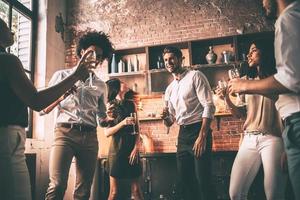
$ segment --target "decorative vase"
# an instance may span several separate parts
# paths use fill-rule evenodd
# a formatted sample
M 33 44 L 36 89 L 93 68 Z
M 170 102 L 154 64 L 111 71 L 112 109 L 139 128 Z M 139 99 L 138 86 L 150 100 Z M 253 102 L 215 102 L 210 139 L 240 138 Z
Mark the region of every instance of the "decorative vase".
M 115 54 L 112 55 L 111 68 L 111 73 L 117 73 L 117 65 L 116 61 Z
M 216 62 L 217 58 L 217 54 L 215 54 L 213 50 L 213 46 L 209 46 L 209 51 L 207 55 L 206 54 L 206 59 L 208 64 L 214 64 Z

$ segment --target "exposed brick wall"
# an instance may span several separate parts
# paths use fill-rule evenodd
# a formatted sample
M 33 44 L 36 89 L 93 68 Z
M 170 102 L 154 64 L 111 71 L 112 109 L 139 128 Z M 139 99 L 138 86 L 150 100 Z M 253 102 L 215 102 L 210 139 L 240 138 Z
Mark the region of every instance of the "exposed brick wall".
M 237 34 L 236 30 L 244 27 L 245 33 L 255 32 L 268 31 L 273 29 L 273 23 L 265 20 L 261 13 L 261 0 L 207 0 L 203 1 L 193 0 L 117 0 L 113 1 L 109 0 L 68 0 L 67 12 L 66 61 L 66 67 L 73 66 L 76 61 L 75 50 L 75 39 L 88 29 L 92 29 L 101 30 L 109 34 L 116 48 L 119 49 L 160 44 L 194 40 L 224 36 L 233 35 Z M 221 130 L 217 131 L 215 119 L 213 123 L 214 150 L 218 151 L 227 150 L 236 150 L 238 147 L 239 135 L 243 121 L 232 117 L 223 117 L 221 120 Z M 166 129 L 158 119 L 151 121 L 143 121 L 141 125 L 142 133 L 150 135 L 153 138 L 155 146 L 155 151 L 165 151 L 172 152 L 176 150 L 176 139 L 178 127 L 173 127 L 167 136 Z M 160 99 L 143 102 L 144 112 L 152 112 L 154 107 L 158 107 Z
M 236 118 L 232 116 L 228 116 L 224 117 L 217 117 L 213 120 L 212 124 L 213 134 L 213 151 L 232 151 L 237 150 L 240 134 L 242 131 L 242 126 L 244 121 Z M 163 125 L 162 120 L 151 120 L 147 121 L 140 121 L 141 129 L 141 134 L 147 135 L 154 140 L 154 152 L 172 152 L 176 151 L 177 138 L 179 127 L 175 124 L 171 127 L 169 132 L 167 135 L 167 128 Z M 157 98 L 145 99 L 141 99 L 143 110 L 139 112 L 139 116 L 143 119 L 153 113 L 155 113 L 157 117 L 162 110 L 163 106 L 160 96 Z M 218 130 L 217 124 L 219 119 L 220 130 Z
M 76 38 L 84 31 L 88 29 L 92 29 L 101 30 L 109 34 L 117 49 L 151 45 L 165 43 L 173 43 L 175 42 L 217 37 L 237 34 L 236 29 L 246 26 L 246 33 L 264 31 L 273 29 L 273 24 L 265 20 L 261 13 L 261 0 L 203 0 L 201 1 L 195 0 L 117 0 L 113 1 L 109 0 L 67 0 L 67 32 L 66 41 L 67 49 L 72 48 Z M 74 64 L 75 54 L 68 51 L 67 65 Z

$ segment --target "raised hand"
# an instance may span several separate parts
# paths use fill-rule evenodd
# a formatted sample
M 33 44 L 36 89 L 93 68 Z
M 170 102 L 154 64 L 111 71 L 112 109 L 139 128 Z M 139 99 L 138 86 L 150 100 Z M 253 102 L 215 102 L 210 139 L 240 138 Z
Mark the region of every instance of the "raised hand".
M 94 64 L 97 62 L 93 61 L 86 61 L 86 58 L 92 54 L 93 54 L 94 51 L 92 50 L 90 50 L 85 52 L 79 61 L 76 67 L 75 75 L 79 77 L 79 79 L 83 81 L 87 79 L 89 75 L 89 71 L 97 66 Z

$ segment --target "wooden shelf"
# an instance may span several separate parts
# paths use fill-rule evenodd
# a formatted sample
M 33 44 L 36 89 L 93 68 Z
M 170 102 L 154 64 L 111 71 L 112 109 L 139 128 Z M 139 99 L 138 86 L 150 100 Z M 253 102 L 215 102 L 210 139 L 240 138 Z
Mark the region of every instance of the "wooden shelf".
M 163 120 L 159 117 L 142 117 L 144 118 L 139 118 L 139 121 L 152 121 Z
M 153 69 L 149 70 L 149 73 L 157 73 L 166 72 L 168 71 L 164 68 L 160 68 L 162 69 Z
M 108 74 L 109 77 L 113 77 L 128 76 L 132 76 L 141 75 L 141 76 L 146 74 L 146 71 L 139 71 L 137 72 L 128 72 L 116 73 L 112 73 Z
M 184 64 L 187 68 L 201 71 L 207 78 L 212 88 L 214 88 L 217 84 L 218 80 L 228 79 L 228 70 L 235 66 L 239 66 L 239 60 L 242 60 L 242 54 L 246 54 L 249 50 L 249 46 L 254 39 L 269 39 L 274 37 L 274 31 L 254 33 L 213 38 L 208 38 L 190 41 L 183 41 L 175 43 L 164 44 L 160 44 L 124 49 L 119 49 L 115 52 L 117 64 L 121 59 L 125 64 L 125 70 L 128 70 L 128 60 L 133 64 L 137 55 L 138 57 L 140 71 L 136 72 L 108 73 L 109 78 L 117 77 L 128 83 L 129 87 L 132 87 L 137 84 L 139 93 L 145 95 L 162 94 L 173 79 L 172 75 L 164 68 L 157 69 L 157 60 L 163 60 L 162 55 L 163 51 L 166 46 L 173 46 L 177 47 L 182 51 L 184 59 Z M 217 57 L 216 64 L 207 64 L 206 57 L 210 46 L 212 46 Z M 226 51 L 230 53 L 228 64 L 224 63 L 223 52 Z
M 229 62 L 228 64 L 224 63 L 220 64 L 199 64 L 193 65 L 189 68 L 193 69 L 198 70 L 196 69 L 209 68 L 231 68 L 235 66 L 238 66 L 240 62 Z
M 232 116 L 232 114 L 228 112 L 225 113 L 225 112 L 221 113 L 215 113 L 215 115 L 213 116 L 217 117 L 221 117 Z

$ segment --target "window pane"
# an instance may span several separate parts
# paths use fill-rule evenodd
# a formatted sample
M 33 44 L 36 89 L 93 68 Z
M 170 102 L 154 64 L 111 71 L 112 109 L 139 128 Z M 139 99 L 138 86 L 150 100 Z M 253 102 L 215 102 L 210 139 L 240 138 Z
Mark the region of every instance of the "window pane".
M 9 8 L 7 4 L 2 1 L 0 1 L 0 18 L 3 19 L 7 24 L 8 22 L 8 16 Z
M 23 15 L 15 10 L 13 8 L 12 23 L 12 31 L 16 34 L 14 35 L 15 39 L 15 44 L 11 47 L 11 51 L 14 55 L 18 56 L 22 63 L 24 68 L 30 71 L 31 70 L 30 66 L 31 46 L 31 21 Z
M 31 10 L 32 10 L 32 0 L 17 0 L 24 5 L 26 7 Z

